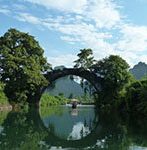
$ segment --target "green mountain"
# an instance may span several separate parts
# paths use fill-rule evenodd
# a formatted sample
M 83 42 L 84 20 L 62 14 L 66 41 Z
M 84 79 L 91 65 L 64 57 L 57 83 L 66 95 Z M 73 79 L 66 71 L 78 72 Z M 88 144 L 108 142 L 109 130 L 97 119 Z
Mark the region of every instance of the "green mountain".
M 71 97 L 76 97 L 84 95 L 84 91 L 81 86 L 80 84 L 73 80 L 71 80 L 70 76 L 68 76 L 61 78 L 57 79 L 53 85 L 49 87 L 48 88 L 46 91 L 47 92 L 49 92 L 51 96 L 52 95 L 60 95 L 58 94 L 63 93 L 65 97 L 68 97 L 66 98 L 73 96 Z
M 51 95 L 60 95 L 58 94 L 63 93 L 65 97 L 69 98 L 70 97 L 78 97 L 84 95 L 84 91 L 79 83 L 74 80 L 71 77 L 73 76 L 67 76 L 60 78 L 56 80 L 53 84 L 54 85 L 49 86 L 46 91 L 47 92 Z M 53 69 L 55 70 L 61 70 L 66 67 L 63 66 L 58 66 Z
M 144 77 L 145 76 L 147 76 L 147 64 L 143 62 L 140 62 L 131 69 L 130 70 L 130 71 L 137 80 L 138 78 L 138 80 Z

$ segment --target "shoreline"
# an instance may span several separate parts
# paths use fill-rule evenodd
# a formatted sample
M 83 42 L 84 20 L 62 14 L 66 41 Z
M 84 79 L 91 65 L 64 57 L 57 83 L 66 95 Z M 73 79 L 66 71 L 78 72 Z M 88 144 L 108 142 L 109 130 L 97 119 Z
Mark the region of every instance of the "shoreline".
M 11 111 L 12 109 L 12 105 L 8 104 L 3 105 L 5 104 L 0 104 L 0 112 L 3 111 Z
M 95 107 L 95 104 L 79 104 L 78 103 L 77 108 L 86 107 Z M 68 107 L 72 107 L 72 104 L 64 104 L 66 105 L 62 105 Z

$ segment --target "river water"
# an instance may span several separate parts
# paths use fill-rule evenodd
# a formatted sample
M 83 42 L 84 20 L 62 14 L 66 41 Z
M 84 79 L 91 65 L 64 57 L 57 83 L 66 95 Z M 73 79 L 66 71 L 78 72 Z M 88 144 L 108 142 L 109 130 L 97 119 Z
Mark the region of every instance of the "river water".
M 56 150 L 60 149 L 61 150 L 83 149 L 88 150 L 125 150 L 147 150 L 147 125 L 146 121 L 136 119 L 121 119 L 115 112 L 111 113 L 99 115 L 96 111 L 94 107 L 84 107 L 73 109 L 63 106 L 56 107 L 42 108 L 39 110 L 33 109 L 29 109 L 29 111 L 13 111 L 8 113 L 4 112 L 0 112 L 0 150 Z

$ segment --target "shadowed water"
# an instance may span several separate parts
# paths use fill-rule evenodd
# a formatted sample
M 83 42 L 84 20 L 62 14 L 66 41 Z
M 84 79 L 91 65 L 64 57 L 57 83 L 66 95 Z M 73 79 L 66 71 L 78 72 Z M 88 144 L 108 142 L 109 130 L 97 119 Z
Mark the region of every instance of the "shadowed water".
M 89 149 L 89 150 L 93 149 L 100 150 L 98 149 L 106 150 L 147 150 L 147 122 L 142 120 L 136 119 L 132 120 L 128 119 L 123 120 L 118 117 L 116 113 L 104 114 L 98 115 L 93 107 L 85 107 L 76 109 L 72 109 L 67 107 L 59 106 L 60 107 L 41 108 L 41 110 L 31 109 L 29 111 L 25 111 L 16 112 L 12 111 L 7 114 L 4 112 L 0 112 L 0 150 L 45 150 L 49 149 L 53 150 L 60 149 Z

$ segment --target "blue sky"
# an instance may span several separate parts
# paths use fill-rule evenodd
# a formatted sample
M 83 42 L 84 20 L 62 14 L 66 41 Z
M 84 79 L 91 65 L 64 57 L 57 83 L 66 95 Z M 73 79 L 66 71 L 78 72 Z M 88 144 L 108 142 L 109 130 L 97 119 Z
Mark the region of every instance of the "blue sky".
M 72 66 L 74 64 L 72 62 L 77 58 L 76 56 L 80 49 L 85 48 L 92 48 L 94 53 L 95 59 L 100 59 L 108 56 L 111 54 L 117 54 L 126 59 L 128 63 L 132 66 L 140 61 L 147 62 L 147 0 L 14 0 L 0 0 L 0 37 L 10 28 L 16 28 L 24 32 L 28 32 L 36 38 L 45 51 L 45 55 L 50 63 L 54 66 L 60 65 L 64 65 L 68 67 Z

